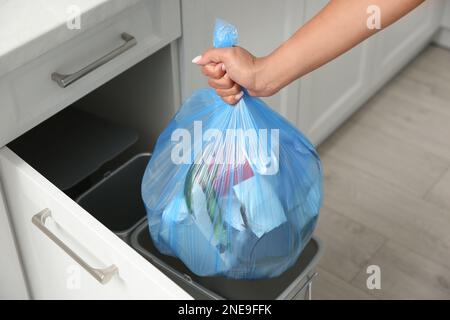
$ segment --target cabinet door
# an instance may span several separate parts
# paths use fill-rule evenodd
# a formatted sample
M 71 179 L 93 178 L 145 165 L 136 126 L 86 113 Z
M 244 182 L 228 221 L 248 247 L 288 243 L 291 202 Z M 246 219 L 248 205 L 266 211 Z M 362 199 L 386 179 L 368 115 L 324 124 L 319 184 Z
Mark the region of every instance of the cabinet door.
M 318 144 L 352 113 L 356 110 L 367 97 L 370 89 L 367 85 L 369 81 L 368 67 L 372 53 L 370 41 L 366 41 L 331 62 L 307 75 L 301 79 L 301 93 L 299 103 L 297 118 L 297 126 L 310 137 L 313 143 Z M 306 0 L 306 14 L 308 19 L 313 16 L 329 2 L 326 0 Z
M 28 299 L 28 294 L 16 244 L 14 238 L 7 211 L 6 203 L 4 199 L 1 184 L 0 185 L 0 252 L 1 256 L 0 261 L 0 299 Z
M 442 19 L 442 21 L 441 25 L 446 28 L 449 29 L 450 29 L 450 0 L 441 0 L 445 2 L 445 7 Z
M 425 46 L 428 44 L 434 34 L 440 26 L 441 17 L 445 4 L 444 0 L 434 0 L 432 1 L 426 1 L 414 10 L 388 28 L 375 35 L 372 40 L 375 44 L 375 55 L 373 60 L 371 73 L 373 74 L 373 85 L 378 88 L 403 67 Z
M 181 71 L 182 96 L 184 100 L 191 95 L 194 90 L 207 86 L 207 80 L 201 73 L 198 67 L 191 63 L 192 58 L 200 54 L 206 49 L 212 46 L 213 28 L 216 16 L 233 24 L 238 28 L 239 36 L 239 45 L 247 49 L 257 56 L 267 55 L 275 49 L 302 25 L 304 16 L 304 0 L 284 0 L 274 1 L 248 0 L 244 1 L 234 0 L 227 1 L 215 0 L 182 0 L 182 19 L 183 36 L 181 40 L 181 59 L 180 63 Z M 298 101 L 298 81 L 272 97 L 265 99 L 269 105 L 295 123 Z
M 316 144 L 320 143 L 331 133 L 385 83 L 415 56 L 431 39 L 433 34 L 438 29 L 443 4 L 442 0 L 425 2 L 415 10 L 388 28 L 373 37 L 368 39 L 340 57 L 303 78 L 301 82 L 301 91 L 299 109 L 297 116 L 297 124 L 311 139 Z M 318 1 L 306 0 L 306 13 L 308 18 L 317 13 L 329 1 L 323 0 Z
M 6 147 L 0 150 L 0 176 L 15 232 L 17 236 L 25 271 L 29 282 L 31 297 L 35 299 L 188 299 L 190 296 L 87 212 Z

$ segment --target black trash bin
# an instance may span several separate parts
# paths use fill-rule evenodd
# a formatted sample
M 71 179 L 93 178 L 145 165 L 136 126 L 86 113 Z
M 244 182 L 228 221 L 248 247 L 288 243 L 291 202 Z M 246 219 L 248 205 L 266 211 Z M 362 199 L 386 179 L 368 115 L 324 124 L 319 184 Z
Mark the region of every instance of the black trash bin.
M 315 237 L 311 239 L 294 265 L 280 276 L 272 279 L 254 280 L 234 280 L 221 277 L 200 277 L 191 272 L 179 259 L 162 254 L 158 250 L 153 244 L 149 231 L 147 221 L 145 221 L 131 234 L 131 246 L 139 253 L 164 273 L 193 297 L 196 299 L 204 299 L 258 300 L 293 299 L 297 299 L 302 300 L 311 298 L 311 293 L 312 281 L 317 274 L 315 268 L 322 254 L 322 249 L 320 241 Z
M 104 179 L 79 197 L 77 201 L 81 206 L 126 242 L 129 242 L 129 238 L 132 231 L 145 220 L 146 212 L 141 196 L 141 181 L 147 165 L 151 156 L 150 154 L 139 154 L 116 170 L 110 174 Z

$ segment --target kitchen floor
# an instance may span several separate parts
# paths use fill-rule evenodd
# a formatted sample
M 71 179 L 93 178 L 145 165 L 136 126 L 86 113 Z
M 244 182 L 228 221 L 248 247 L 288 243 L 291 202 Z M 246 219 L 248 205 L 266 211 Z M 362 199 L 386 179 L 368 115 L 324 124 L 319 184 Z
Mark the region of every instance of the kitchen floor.
M 450 299 L 450 57 L 450 51 L 431 45 L 328 139 L 319 149 L 324 169 L 324 205 L 316 232 L 325 245 L 325 253 L 319 264 L 319 276 L 313 284 L 313 299 Z M 381 290 L 368 290 L 366 283 L 368 275 L 366 271 L 368 265 L 378 265 L 381 270 Z

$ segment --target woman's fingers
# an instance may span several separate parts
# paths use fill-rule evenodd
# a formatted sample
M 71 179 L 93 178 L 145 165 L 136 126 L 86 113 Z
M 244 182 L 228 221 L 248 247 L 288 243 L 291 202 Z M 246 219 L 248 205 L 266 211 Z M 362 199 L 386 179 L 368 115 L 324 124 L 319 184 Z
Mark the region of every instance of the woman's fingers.
M 235 82 L 231 80 L 228 74 L 226 72 L 223 77 L 219 79 L 214 79 L 210 78 L 208 81 L 208 84 L 215 89 L 228 89 L 232 88 L 235 84 Z
M 214 79 L 209 79 L 208 81 L 209 85 L 216 89 L 216 92 L 227 104 L 234 105 L 239 102 L 243 95 L 242 89 L 239 84 L 235 83 L 231 80 L 229 78 L 226 73 L 220 80 Z
M 203 54 L 196 57 L 192 60 L 192 63 L 203 66 L 213 63 L 215 64 L 221 62 L 226 62 L 230 52 L 234 48 L 208 48 Z
M 223 89 L 216 89 L 217 96 L 218 95 L 222 97 L 230 96 L 234 96 L 240 93 L 241 91 L 241 89 L 239 85 L 238 84 L 234 84 L 231 88 Z
M 222 63 L 215 64 L 212 63 L 202 66 L 202 73 L 209 78 L 214 79 L 219 79 L 223 77 L 225 73 L 224 69 L 223 71 Z
M 235 95 L 231 95 L 222 97 L 222 100 L 228 104 L 233 105 L 237 104 L 242 97 L 243 97 L 244 93 L 243 91 L 239 91 L 241 92 Z
M 226 103 L 230 105 L 236 105 L 239 100 L 234 96 L 229 96 L 225 97 L 222 97 L 222 100 Z
M 203 74 L 208 78 L 208 84 L 216 90 L 216 92 L 227 104 L 234 105 L 239 102 L 243 95 L 244 94 L 239 85 L 232 80 L 226 72 L 225 64 L 232 48 L 225 49 L 208 49 L 202 56 L 198 56 L 193 59 L 192 62 L 200 66 Z

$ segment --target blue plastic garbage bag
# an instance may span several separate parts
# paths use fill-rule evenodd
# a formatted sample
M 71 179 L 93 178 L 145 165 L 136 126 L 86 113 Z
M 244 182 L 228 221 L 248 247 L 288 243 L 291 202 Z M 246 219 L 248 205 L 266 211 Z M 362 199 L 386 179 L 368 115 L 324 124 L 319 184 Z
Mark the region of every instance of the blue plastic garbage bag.
M 322 198 L 322 172 L 319 157 L 310 142 L 293 126 L 259 99 L 245 94 L 237 105 L 231 106 L 222 101 L 212 89 L 200 89 L 186 100 L 159 138 L 142 181 L 142 195 L 148 215 L 150 233 L 155 245 L 162 253 L 178 257 L 193 272 L 201 276 L 222 276 L 238 279 L 258 279 L 278 276 L 295 263 L 304 247 L 310 239 L 316 224 Z M 218 19 L 214 34 L 214 47 L 229 47 L 237 44 L 237 30 L 232 26 Z

